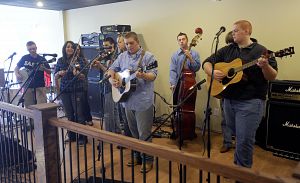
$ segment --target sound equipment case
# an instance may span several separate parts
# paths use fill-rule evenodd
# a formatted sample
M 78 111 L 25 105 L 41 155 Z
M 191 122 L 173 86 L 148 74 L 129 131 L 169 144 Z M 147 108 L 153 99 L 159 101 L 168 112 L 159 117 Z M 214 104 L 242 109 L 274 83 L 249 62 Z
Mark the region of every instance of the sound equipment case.
M 267 103 L 266 111 L 267 121 L 267 129 L 266 144 L 268 149 L 274 152 L 274 155 L 285 157 L 291 159 L 300 160 L 300 101 L 300 81 L 281 81 L 277 80 L 269 83 L 269 88 L 268 95 L 269 99 Z

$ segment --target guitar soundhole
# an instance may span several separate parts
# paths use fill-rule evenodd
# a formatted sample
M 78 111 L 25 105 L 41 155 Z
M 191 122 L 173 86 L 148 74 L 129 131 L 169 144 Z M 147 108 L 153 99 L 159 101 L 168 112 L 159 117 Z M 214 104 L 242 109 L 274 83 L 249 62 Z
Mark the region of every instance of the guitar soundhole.
M 235 75 L 235 71 L 234 68 L 232 68 L 228 70 L 228 72 L 227 77 L 231 78 Z
M 125 87 L 121 86 L 119 89 L 121 95 L 125 90 Z
M 222 84 L 223 85 L 224 85 L 228 84 L 231 80 L 231 78 L 225 77 L 224 77 L 221 82 Z
M 121 84 L 124 88 L 126 84 L 125 78 L 122 79 L 122 84 Z
M 125 89 L 126 83 L 125 78 L 122 78 L 121 86 L 120 86 L 119 90 L 121 94 L 125 91 Z

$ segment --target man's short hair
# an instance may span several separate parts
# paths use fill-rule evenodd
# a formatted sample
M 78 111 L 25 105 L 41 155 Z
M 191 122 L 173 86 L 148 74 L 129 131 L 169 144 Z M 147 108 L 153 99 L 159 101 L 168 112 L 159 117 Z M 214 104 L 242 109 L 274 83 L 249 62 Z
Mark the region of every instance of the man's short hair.
M 127 33 L 126 33 L 124 37 L 125 39 L 132 38 L 139 43 L 139 40 L 137 34 L 134 32 L 129 32 Z
M 178 41 L 178 37 L 181 36 L 185 36 L 188 41 L 188 39 L 187 34 L 182 32 L 181 32 L 177 35 L 177 39 Z
M 29 46 L 36 45 L 35 42 L 32 41 L 28 41 L 26 44 L 27 48 Z
M 252 33 L 252 26 L 250 22 L 246 20 L 240 20 L 236 22 L 235 21 L 234 25 L 238 25 L 244 30 L 248 30 L 250 36 Z

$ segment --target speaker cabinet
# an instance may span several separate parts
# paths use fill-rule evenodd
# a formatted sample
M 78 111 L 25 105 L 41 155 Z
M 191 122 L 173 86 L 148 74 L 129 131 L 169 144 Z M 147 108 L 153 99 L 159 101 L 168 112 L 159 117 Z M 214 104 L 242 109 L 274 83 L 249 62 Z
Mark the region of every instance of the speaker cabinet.
M 103 117 L 104 113 L 103 108 L 104 98 L 102 92 L 101 86 L 98 81 L 89 80 L 88 87 L 88 100 L 90 107 L 92 116 L 101 117 Z
M 269 100 L 267 104 L 267 140 L 266 144 L 269 149 L 279 152 L 286 153 L 290 156 L 294 156 L 299 157 L 300 153 L 300 140 L 299 142 L 300 136 L 300 103 L 295 103 L 284 101 L 275 101 Z
M 81 49 L 82 52 L 85 58 L 86 58 L 90 61 L 98 55 L 99 50 L 97 50 L 97 47 L 91 46 L 82 46 Z
M 92 116 L 101 117 L 103 117 L 103 99 L 104 101 L 102 90 L 102 84 L 100 87 L 99 81 L 102 79 L 103 75 L 104 74 L 97 69 L 90 69 L 88 75 L 88 101 L 89 103 Z M 83 46 L 82 49 L 83 55 L 90 61 L 95 58 L 98 55 L 98 51 L 96 47 L 87 46 Z

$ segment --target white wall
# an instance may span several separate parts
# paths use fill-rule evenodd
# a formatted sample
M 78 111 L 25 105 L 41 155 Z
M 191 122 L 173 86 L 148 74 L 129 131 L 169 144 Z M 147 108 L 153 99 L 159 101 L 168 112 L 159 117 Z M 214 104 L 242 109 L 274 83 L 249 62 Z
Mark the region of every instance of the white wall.
M 11 6 L 6 6 L 0 5 L 0 61 L 0 67 L 8 69 L 9 61 L 3 62 L 11 53 L 15 52 L 18 54 L 14 57 L 11 70 L 13 70 L 15 66 L 20 59 L 24 54 L 28 54 L 28 51 L 26 49 L 26 42 L 31 41 L 36 42 L 38 49 L 38 53 L 56 53 L 61 55 L 61 49 L 64 42 L 63 19 L 62 12 L 49 10 L 28 8 L 24 8 Z
M 220 26 L 225 26 L 228 30 L 232 29 L 233 22 L 240 19 L 246 19 L 251 21 L 253 25 L 253 37 L 257 38 L 260 43 L 264 45 L 269 49 L 276 50 L 291 46 L 295 46 L 295 50 L 300 47 L 298 36 L 300 29 L 298 22 L 300 15 L 298 8 L 300 5 L 300 0 L 289 0 L 285 1 L 279 0 L 224 0 L 220 1 L 206 0 L 134 0 L 126 2 L 77 9 L 64 12 L 65 32 L 67 39 L 78 41 L 81 33 L 99 32 L 100 25 L 123 24 L 130 24 L 135 32 L 142 34 L 145 47 L 154 54 L 159 62 L 159 75 L 155 82 L 155 90 L 163 96 L 169 101 L 171 101 L 171 94 L 169 90 L 169 64 L 171 54 L 178 48 L 176 40 L 176 37 L 179 32 L 185 32 L 189 35 L 190 39 L 195 35 L 194 31 L 196 27 L 201 27 L 203 31 L 202 39 L 194 50 L 200 51 L 201 61 L 210 56 L 211 44 L 215 33 L 219 30 Z M 297 71 L 300 65 L 298 61 L 299 56 L 297 54 L 292 58 L 278 59 L 279 69 L 278 79 L 298 80 L 300 75 Z M 204 117 L 203 111 L 206 104 L 207 96 L 205 86 L 198 94 L 196 107 L 198 124 L 203 121 Z M 216 130 L 220 130 L 220 116 L 212 116 L 212 128 Z M 161 102 L 157 101 L 156 106 L 160 114 L 167 112 L 169 108 Z M 201 70 L 198 74 L 197 81 L 205 77 L 205 73 Z M 218 107 L 219 101 L 212 98 L 213 109 Z M 224 45 L 224 34 L 220 38 L 220 47 Z

